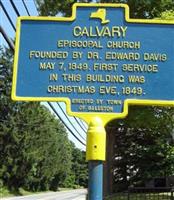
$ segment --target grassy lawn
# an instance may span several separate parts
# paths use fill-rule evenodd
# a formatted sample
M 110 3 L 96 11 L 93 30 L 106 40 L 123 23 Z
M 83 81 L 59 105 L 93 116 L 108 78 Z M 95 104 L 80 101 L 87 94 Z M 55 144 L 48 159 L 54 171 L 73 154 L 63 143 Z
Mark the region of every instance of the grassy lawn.
M 5 187 L 1 187 L 0 190 L 0 198 L 5 197 L 9 197 L 14 196 L 16 195 L 12 193 Z
M 5 187 L 1 187 L 0 190 L 0 200 L 2 197 L 6 197 L 19 196 L 23 196 L 27 195 L 36 194 L 47 192 L 53 192 L 51 191 L 35 192 L 27 191 L 22 188 L 18 189 L 20 190 L 15 192 L 11 192 Z M 59 188 L 58 192 L 59 191 L 64 191 L 72 189 L 73 188 Z
M 33 194 L 33 192 L 30 192 L 25 190 L 21 188 L 21 189 L 18 190 L 20 191 L 13 192 L 9 191 L 6 187 L 2 187 L 1 189 L 0 187 L 0 197 L 6 197 L 17 196 L 21 196 L 26 195 Z

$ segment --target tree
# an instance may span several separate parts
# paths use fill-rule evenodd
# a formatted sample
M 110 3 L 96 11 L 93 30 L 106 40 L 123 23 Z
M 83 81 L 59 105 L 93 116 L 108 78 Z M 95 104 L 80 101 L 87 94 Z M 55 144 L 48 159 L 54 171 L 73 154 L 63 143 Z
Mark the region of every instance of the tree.
M 165 19 L 170 20 L 174 20 L 174 11 L 172 10 L 167 10 L 163 12 L 162 12 L 159 19 L 164 19 L 167 20 Z
M 130 17 L 133 18 L 149 18 L 151 19 L 156 17 L 160 17 L 161 13 L 167 10 L 173 10 L 174 8 L 174 2 L 171 0 L 98 0 L 97 3 L 122 3 L 127 4 L 130 8 Z M 72 11 L 71 7 L 74 3 L 78 2 L 85 3 L 89 3 L 93 1 L 91 0 L 79 0 L 81 1 L 73 0 L 67 0 L 63 2 L 61 2 L 58 0 L 53 1 L 45 0 L 36 0 L 38 6 L 39 14 L 45 16 L 54 16 L 61 13 L 62 15 L 66 16 L 70 16 Z
M 10 176 L 11 175 L 7 172 L 8 168 L 7 161 L 9 164 L 13 161 L 12 160 L 9 156 L 8 158 L 8 153 L 14 153 L 12 148 L 10 152 L 10 144 L 8 143 L 12 142 L 12 137 L 11 139 L 9 132 L 10 134 L 11 130 L 16 129 L 13 127 L 13 123 L 10 123 L 11 119 L 12 121 L 11 114 L 12 114 L 19 109 L 19 104 L 14 102 L 10 101 L 12 73 L 12 70 L 11 65 L 13 60 L 12 53 L 13 52 L 8 49 L 4 51 L 1 47 L 0 52 L 0 64 L 1 62 L 0 69 L 1 74 L 0 77 L 0 114 L 0 155 L 1 153 L 0 161 L 1 165 L 0 172 L 0 177 L 6 185 L 6 181 Z
M 108 125 L 108 129 L 112 127 L 113 134 L 115 134 L 114 164 L 113 168 L 115 185 L 116 190 L 125 190 L 128 186 L 132 185 L 137 186 L 143 186 L 146 180 L 150 178 L 173 175 L 174 163 L 174 149 L 173 142 L 171 134 L 174 128 L 174 108 L 143 107 L 131 107 L 129 113 L 128 117 L 123 120 L 114 120 Z
M 87 187 L 88 177 L 87 162 L 85 162 L 85 152 L 80 150 L 81 149 L 76 148 L 74 144 L 71 141 L 71 160 L 71 164 L 72 162 L 71 168 L 67 176 L 62 184 L 63 187 L 75 188 L 82 187 Z
M 172 9 L 174 8 L 174 2 L 171 0 L 111 0 L 105 1 L 107 0 L 102 0 L 97 2 L 106 3 L 122 3 L 127 4 L 130 8 L 130 17 L 133 18 L 149 18 L 151 19 L 155 17 L 159 17 L 161 13 L 161 12 Z
M 87 187 L 88 173 L 87 166 L 87 162 L 85 162 L 85 152 L 80 150 L 74 146 L 73 142 L 71 145 L 72 145 L 72 171 L 74 172 L 75 178 L 75 185 L 80 186 Z
M 5 186 L 6 186 L 11 190 L 18 190 L 20 186 L 30 190 L 45 190 L 52 187 L 52 182 L 54 179 L 55 184 L 59 185 L 67 175 L 67 171 L 71 170 L 71 154 L 70 143 L 67 137 L 66 131 L 58 119 L 50 113 L 46 107 L 40 105 L 40 103 L 32 102 L 15 102 L 11 101 L 11 89 L 12 65 L 13 59 L 12 52 L 7 49 L 4 52 L 1 48 L 0 54 L 1 54 L 0 60 L 1 66 L 0 65 L 1 74 L 0 79 L 1 83 L 0 120 L 0 145 L 1 143 L 0 152 L 1 155 L 0 160 L 1 165 L 0 168 L 0 178 Z
M 67 0 L 60 2 L 60 0 L 56 0 L 52 1 L 48 0 L 36 0 L 38 7 L 39 15 L 44 16 L 55 16 L 59 14 L 66 16 L 70 16 L 72 12 L 71 8 L 74 3 L 79 2 L 83 3 L 86 2 L 84 3 L 89 2 L 93 1 L 91 0 L 79 0 L 81 1 L 74 0 Z
M 0 181 L 12 191 L 16 191 L 21 187 L 26 189 L 35 191 L 51 189 L 56 191 L 61 186 L 68 187 L 83 186 L 87 186 L 87 165 L 85 162 L 84 152 L 76 148 L 73 143 L 68 140 L 67 134 L 65 129 L 61 122 L 53 116 L 46 107 L 37 102 L 13 102 L 11 99 L 12 72 L 13 52 L 8 49 L 1 49 L 0 54 L 0 69 L 1 73 L 0 80 L 1 87 L 0 88 L 1 95 L 0 108 L 0 155 L 1 153 L 0 162 Z

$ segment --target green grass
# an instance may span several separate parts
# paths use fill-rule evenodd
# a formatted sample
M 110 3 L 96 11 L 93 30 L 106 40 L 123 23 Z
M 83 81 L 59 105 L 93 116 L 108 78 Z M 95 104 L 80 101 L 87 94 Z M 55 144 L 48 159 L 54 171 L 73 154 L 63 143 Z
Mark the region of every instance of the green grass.
M 0 198 L 5 197 L 20 196 L 28 195 L 33 194 L 36 192 L 31 192 L 27 191 L 22 188 L 19 189 L 19 191 L 13 191 L 13 192 L 9 190 L 5 187 L 1 187 L 3 188 L 0 188 Z
M 9 191 L 6 187 L 1 187 L 0 190 L 0 199 L 3 197 L 9 197 L 18 196 L 22 196 L 36 194 L 47 192 L 54 192 L 52 191 L 45 191 L 35 192 L 27 191 L 22 188 L 19 188 L 19 190 L 14 192 Z M 59 188 L 58 191 L 62 191 L 71 190 L 74 188 Z
M 5 187 L 1 187 L 0 190 L 0 198 L 5 197 L 14 196 L 14 194 L 13 194 Z

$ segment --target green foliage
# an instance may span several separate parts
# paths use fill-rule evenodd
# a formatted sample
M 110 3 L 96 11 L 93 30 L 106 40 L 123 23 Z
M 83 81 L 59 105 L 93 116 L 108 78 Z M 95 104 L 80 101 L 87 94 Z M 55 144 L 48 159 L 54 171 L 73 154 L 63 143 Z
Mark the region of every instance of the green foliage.
M 1 48 L 0 55 L 0 93 L 1 91 L 0 111 L 0 185 L 10 189 L 10 191 L 17 191 L 21 188 L 34 191 L 47 190 L 49 189 L 56 190 L 62 185 L 66 187 L 71 185 L 74 186 L 76 182 L 75 168 L 72 168 L 72 163 L 76 160 L 75 153 L 71 154 L 75 148 L 68 140 L 66 130 L 59 120 L 55 118 L 46 107 L 36 102 L 15 102 L 11 101 L 11 87 L 13 54 L 14 53 L 7 49 L 4 52 Z M 73 174 L 75 178 L 72 180 L 71 174 Z M 79 149 L 79 154 L 82 153 Z M 85 161 L 79 160 L 83 163 Z
M 75 177 L 75 185 L 84 186 L 82 187 L 87 187 L 88 174 L 87 167 L 87 162 L 85 162 L 85 152 L 80 150 L 74 146 L 73 142 L 71 145 L 72 145 L 72 167 Z
M 174 20 L 174 11 L 172 10 L 167 10 L 163 12 L 162 12 L 160 16 L 160 20 L 161 19 Z
M 173 10 L 174 8 L 174 4 L 173 0 L 98 0 L 97 3 L 123 3 L 129 5 L 130 9 L 130 16 L 133 18 L 151 18 L 160 17 L 161 13 L 166 11 L 167 10 Z M 36 0 L 37 4 L 38 4 L 38 8 L 40 15 L 47 16 L 54 16 L 58 14 L 61 14 L 65 16 L 70 16 L 72 11 L 71 10 L 72 5 L 77 2 L 82 2 L 89 3 L 92 1 L 90 0 L 79 0 L 81 1 L 74 0 L 70 0 L 62 1 L 56 0 L 52 1 L 48 0 Z
M 12 195 L 8 189 L 9 188 L 4 187 L 0 187 L 0 196 L 3 197 L 9 196 L 7 197 L 11 196 L 12 196 Z
M 88 178 L 87 163 L 85 161 L 85 152 L 82 151 L 75 147 L 75 146 L 71 141 L 72 158 L 72 164 L 71 169 L 68 176 L 67 175 L 64 181 L 61 186 L 64 187 L 76 188 L 81 187 L 87 187 Z
M 174 109 L 172 108 L 143 107 L 131 107 L 127 118 L 123 120 L 119 120 L 111 122 L 108 126 L 108 132 L 110 127 L 115 134 L 114 159 L 114 175 L 115 187 L 119 190 L 125 190 L 129 185 L 141 186 L 150 178 L 161 177 L 165 177 L 173 174 L 174 166 L 174 149 L 173 142 L 171 134 L 174 128 Z
M 152 18 L 150 19 L 160 16 L 161 13 L 167 10 L 173 9 L 174 8 L 174 4 L 173 0 L 102 0 L 97 2 L 106 3 L 124 3 L 128 5 L 130 9 L 130 17 L 133 18 Z
M 70 16 L 72 12 L 72 10 L 71 8 L 74 3 L 79 2 L 83 3 L 86 2 L 84 3 L 89 2 L 93 1 L 91 0 L 87 0 L 89 1 L 83 0 L 78 1 L 76 0 L 66 0 L 62 1 L 58 0 L 51 0 L 53 1 L 47 0 L 36 0 L 38 7 L 39 15 L 44 16 L 54 16 L 60 14 L 66 16 Z

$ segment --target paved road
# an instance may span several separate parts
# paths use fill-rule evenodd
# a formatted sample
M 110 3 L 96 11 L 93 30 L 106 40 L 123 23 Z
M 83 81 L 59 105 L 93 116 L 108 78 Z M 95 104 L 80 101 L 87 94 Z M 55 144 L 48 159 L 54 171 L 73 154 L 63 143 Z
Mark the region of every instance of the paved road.
M 77 189 L 79 190 L 74 190 L 59 192 L 50 192 L 39 194 L 24 196 L 16 197 L 2 198 L 2 200 L 85 200 L 85 198 L 87 191 L 84 189 Z

